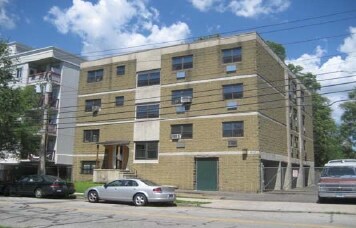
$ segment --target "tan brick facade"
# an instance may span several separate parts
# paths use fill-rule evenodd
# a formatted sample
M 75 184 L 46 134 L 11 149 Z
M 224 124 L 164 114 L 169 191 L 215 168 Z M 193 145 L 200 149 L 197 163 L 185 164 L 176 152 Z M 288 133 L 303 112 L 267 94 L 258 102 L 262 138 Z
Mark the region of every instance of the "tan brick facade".
M 257 192 L 261 190 L 261 164 L 264 159 L 282 162 L 288 162 L 289 150 L 288 135 L 292 134 L 289 128 L 288 116 L 289 108 L 285 105 L 289 95 L 284 81 L 287 70 L 285 65 L 281 64 L 256 34 L 201 41 L 193 43 L 146 51 L 89 62 L 82 64 L 75 146 L 74 168 L 73 175 L 74 180 L 91 180 L 93 175 L 81 173 L 83 161 L 96 161 L 97 151 L 101 168 L 104 163 L 104 154 L 109 154 L 101 144 L 97 150 L 97 142 L 84 142 L 83 130 L 100 130 L 99 142 L 118 141 L 128 142 L 129 159 L 126 169 L 137 172 L 139 177 L 166 184 L 176 185 L 181 189 L 197 189 L 198 183 L 202 183 L 199 158 L 216 158 L 217 170 L 217 183 L 216 190 L 225 191 L 236 191 Z M 152 70 L 156 70 L 160 65 L 160 85 L 137 87 L 137 73 L 149 68 L 148 60 L 152 58 Z M 183 90 L 192 89 L 192 101 L 188 110 L 183 113 L 177 113 L 176 104 L 172 104 L 172 91 Z M 307 161 L 313 162 L 313 146 L 310 113 L 310 106 L 306 106 L 305 115 L 305 147 Z M 138 159 L 135 144 L 141 142 L 157 142 L 158 146 L 157 159 Z M 137 104 L 159 104 L 159 118 L 136 119 Z M 176 140 L 171 139 L 172 125 L 181 125 L 192 124 L 192 138 Z M 223 50 L 241 47 L 241 60 L 228 64 L 222 64 Z M 228 137 L 223 135 L 223 123 L 243 123 L 243 135 Z M 172 67 L 174 57 L 191 56 L 193 60 L 193 68 L 175 71 Z M 231 99 L 224 99 L 223 88 L 227 85 L 239 85 L 243 88 L 242 97 Z M 85 112 L 85 102 L 92 99 L 101 99 L 101 110 L 97 113 Z M 103 80 L 87 84 L 88 71 L 104 69 Z M 124 96 L 124 106 L 116 106 L 115 100 L 116 96 Z M 125 74 L 120 76 L 116 74 L 116 66 L 125 66 Z M 227 104 L 236 101 L 237 109 L 228 109 Z M 236 66 L 236 72 L 227 72 L 226 68 L 230 65 Z M 185 71 L 185 78 L 176 78 L 179 71 Z M 275 155 L 280 156 L 281 160 L 273 160 Z M 262 152 L 266 158 L 261 157 Z M 308 97 L 304 102 L 309 102 Z

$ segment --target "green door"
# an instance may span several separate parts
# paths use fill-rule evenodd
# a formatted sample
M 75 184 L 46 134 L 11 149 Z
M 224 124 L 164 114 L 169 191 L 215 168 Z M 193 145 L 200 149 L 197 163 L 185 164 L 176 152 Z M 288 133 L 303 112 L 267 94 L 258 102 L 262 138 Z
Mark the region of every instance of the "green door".
M 196 172 L 197 190 L 201 190 L 214 191 L 218 190 L 217 186 L 218 184 L 217 180 L 218 176 L 218 159 L 216 158 L 197 158 L 196 161 Z

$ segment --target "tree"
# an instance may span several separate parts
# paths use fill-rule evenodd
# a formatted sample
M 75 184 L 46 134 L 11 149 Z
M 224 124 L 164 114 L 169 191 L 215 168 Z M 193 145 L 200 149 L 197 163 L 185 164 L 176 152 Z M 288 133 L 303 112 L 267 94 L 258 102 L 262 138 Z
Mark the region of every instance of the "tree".
M 348 158 L 356 158 L 356 150 L 355 152 L 356 144 L 356 87 L 350 92 L 349 92 L 348 96 L 350 100 L 340 105 L 340 106 L 344 111 L 343 115 L 341 116 L 341 120 L 342 122 L 340 128 L 344 153 Z
M 35 149 L 37 144 L 32 142 L 36 138 L 35 134 L 39 129 L 39 125 L 33 123 L 37 120 L 33 116 L 27 114 L 36 112 L 34 107 L 38 107 L 38 97 L 35 93 L 34 89 L 30 87 L 26 88 L 15 88 L 12 83 L 14 82 L 13 71 L 14 73 L 13 63 L 11 58 L 9 49 L 6 42 L 0 39 L 0 120 L 0 150 L 2 158 L 6 154 L 13 153 L 17 154 L 27 152 L 30 148 Z
M 289 70 L 296 75 L 296 76 L 305 86 L 312 94 L 312 108 L 313 124 L 314 146 L 314 157 L 316 166 L 323 166 L 326 162 L 330 160 L 344 157 L 343 151 L 341 145 L 340 133 L 338 128 L 336 124 L 331 115 L 332 113 L 329 100 L 325 97 L 317 93 L 321 87 L 317 80 L 316 75 L 309 72 L 305 73 L 303 67 L 297 65 L 289 64 L 288 65 Z M 286 52 L 284 47 L 280 44 L 271 41 L 267 41 L 268 46 L 275 52 L 280 59 L 284 61 L 286 56 L 285 54 Z
M 286 52 L 284 47 L 280 44 L 270 41 L 266 41 L 267 45 L 271 48 L 278 57 L 284 62 L 286 57 Z
M 330 101 L 325 97 L 317 93 L 320 90 L 321 86 L 317 80 L 315 75 L 309 72 L 307 73 L 303 73 L 303 67 L 290 64 L 289 63 L 288 67 L 297 77 L 305 86 L 308 90 L 312 92 L 312 105 L 313 127 L 314 142 L 315 164 L 317 166 L 323 166 L 326 162 L 330 160 L 344 157 L 343 154 L 340 141 L 340 137 L 338 128 L 332 116 L 332 110 L 330 107 Z

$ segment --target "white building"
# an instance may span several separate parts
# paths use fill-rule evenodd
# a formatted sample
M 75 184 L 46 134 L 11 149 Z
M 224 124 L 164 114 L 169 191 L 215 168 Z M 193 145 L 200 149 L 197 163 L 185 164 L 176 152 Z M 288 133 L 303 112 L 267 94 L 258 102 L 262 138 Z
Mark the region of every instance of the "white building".
M 25 45 L 15 42 L 10 42 L 9 46 L 13 63 L 15 69 L 14 76 L 17 79 L 13 86 L 23 86 L 34 85 L 38 93 L 42 90 L 43 97 L 46 86 L 49 97 L 48 102 L 49 111 L 47 132 L 41 132 L 41 134 L 46 134 L 46 149 L 47 163 L 46 172 L 52 174 L 56 173 L 69 178 L 73 161 L 72 157 L 74 141 L 74 131 L 79 77 L 80 71 L 80 63 L 84 60 L 74 55 L 54 47 L 49 47 L 34 49 Z M 6 159 L 0 162 L 0 171 L 6 169 L 6 164 L 10 164 Z M 26 160 L 35 167 L 38 165 L 38 161 Z M 23 159 L 18 163 L 27 163 Z M 11 165 L 15 164 L 12 160 Z

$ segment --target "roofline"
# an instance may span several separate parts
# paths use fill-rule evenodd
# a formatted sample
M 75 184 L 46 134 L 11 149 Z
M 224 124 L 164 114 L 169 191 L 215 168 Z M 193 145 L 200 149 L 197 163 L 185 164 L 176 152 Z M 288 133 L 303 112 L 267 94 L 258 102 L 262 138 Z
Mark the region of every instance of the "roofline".
M 69 52 L 59 48 L 53 46 L 49 46 L 47 47 L 34 49 L 27 51 L 14 54 L 13 56 L 16 57 L 27 55 L 31 55 L 29 54 L 44 52 L 50 50 L 55 50 L 59 52 L 61 52 L 69 56 L 74 57 L 81 60 L 85 61 L 85 59 L 81 57 L 79 57 Z
M 201 40 L 195 40 L 191 42 L 187 42 L 183 43 L 170 45 L 153 48 L 149 48 L 135 51 L 124 53 L 96 59 L 85 61 L 85 63 L 89 63 L 93 62 L 106 60 L 110 60 L 115 57 L 117 57 L 129 55 L 133 55 L 150 51 L 155 50 L 163 49 L 168 48 L 176 47 L 180 46 L 193 44 L 207 42 L 218 39 L 222 40 L 226 39 L 230 39 L 234 37 L 250 36 L 253 35 L 257 36 L 257 32 L 246 32 L 248 33 L 243 33 L 235 35 L 222 37 L 223 36 L 217 37 L 209 38 Z M 176 41 L 171 41 L 174 42 Z
M 22 52 L 18 53 L 15 54 L 10 56 L 12 58 L 16 58 L 38 54 L 40 53 L 49 51 L 58 52 L 60 55 L 63 54 L 64 58 L 61 58 L 57 56 L 53 56 L 54 58 L 59 60 L 76 66 L 80 66 L 81 63 L 85 61 L 87 61 L 85 59 L 77 56 L 71 53 L 58 48 L 53 46 L 47 46 L 49 47 L 40 48 Z M 78 64 L 77 65 L 74 61 L 70 61 L 70 59 L 77 59 L 80 63 Z

